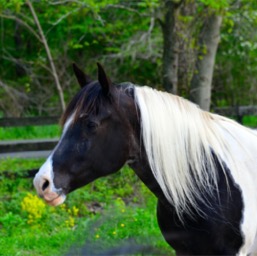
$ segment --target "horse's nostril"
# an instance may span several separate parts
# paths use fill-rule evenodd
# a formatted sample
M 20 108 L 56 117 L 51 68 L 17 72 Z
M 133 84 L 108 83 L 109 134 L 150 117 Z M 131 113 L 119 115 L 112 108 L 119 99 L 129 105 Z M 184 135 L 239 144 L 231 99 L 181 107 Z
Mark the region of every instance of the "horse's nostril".
M 43 184 L 42 189 L 44 192 L 45 188 L 46 190 L 49 185 L 49 181 L 47 180 L 46 179 L 44 183 Z

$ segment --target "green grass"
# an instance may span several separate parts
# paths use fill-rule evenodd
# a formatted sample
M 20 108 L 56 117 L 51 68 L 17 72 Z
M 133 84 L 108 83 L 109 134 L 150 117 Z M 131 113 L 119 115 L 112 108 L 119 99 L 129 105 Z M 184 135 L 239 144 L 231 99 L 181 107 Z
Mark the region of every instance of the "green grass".
M 158 227 L 156 219 L 156 199 L 129 168 L 125 167 L 118 173 L 98 180 L 91 184 L 68 195 L 65 204 L 56 208 L 45 205 L 36 195 L 31 178 L 22 178 L 22 170 L 36 168 L 43 163 L 44 159 L 29 160 L 23 159 L 6 159 L 0 161 L 0 255 L 62 255 L 70 251 L 76 251 L 76 255 L 84 255 L 80 252 L 82 245 L 88 250 L 104 252 L 108 248 L 116 247 L 125 243 L 130 244 L 132 239 L 135 243 L 140 245 L 147 244 L 160 251 L 164 255 L 174 255 L 173 251 L 165 242 Z M 40 210 L 40 217 L 32 214 Z M 99 212 L 94 210 L 94 205 L 98 205 Z M 25 203 L 29 198 L 29 204 L 24 208 Z M 29 214 L 34 215 L 30 219 Z
M 60 136 L 60 132 L 61 130 L 59 126 L 57 125 L 47 125 L 45 126 L 34 126 L 14 127 L 0 127 L 0 140 L 28 139 L 45 138 L 55 138 Z
M 131 244 L 131 238 L 134 243 L 142 245 L 146 243 L 166 255 L 174 255 L 173 251 L 165 242 L 158 227 L 156 219 L 156 199 L 129 168 L 125 167 L 119 172 L 111 176 L 99 179 L 93 183 L 70 194 L 63 205 L 55 208 L 42 204 L 42 200 L 37 197 L 32 184 L 32 178 L 24 178 L 25 170 L 38 168 L 46 159 L 10 159 L 0 159 L 0 255 L 61 255 L 76 249 L 76 255 L 82 255 L 80 247 L 91 248 L 92 252 L 98 251 L 103 252 L 108 248 L 118 247 L 122 244 Z M 51 138 L 60 136 L 60 128 L 56 125 L 37 127 L 30 127 L 0 128 L 0 140 Z M 100 211 L 94 212 L 92 205 L 99 205 Z M 26 200 L 30 200 L 24 209 L 23 205 Z M 78 214 L 74 214 L 74 209 L 78 209 Z
M 257 128 L 257 116 L 244 116 L 243 119 L 243 124 L 246 126 L 254 128 Z
M 0 165 L 0 255 L 62 255 L 70 251 L 76 251 L 75 255 L 82 255 L 81 246 L 88 252 L 103 252 L 108 248 L 114 248 L 123 244 L 135 243 L 141 245 L 147 243 L 164 255 L 174 255 L 174 251 L 165 243 L 158 227 L 156 219 L 156 199 L 130 169 L 126 167 L 116 174 L 100 179 L 85 187 L 77 190 L 69 195 L 64 205 L 56 208 L 40 205 L 33 187 L 31 178 L 22 178 L 23 170 L 38 168 L 43 163 L 45 159 L 2 159 Z M 35 127 L 0 128 L 0 140 L 46 138 L 60 137 L 60 128 L 56 125 L 49 126 Z M 251 116 L 244 116 L 243 124 L 251 127 L 257 127 L 257 117 Z M 42 213 L 39 218 L 33 217 L 30 224 L 29 210 L 41 209 Z M 24 210 L 21 204 L 28 197 L 32 198 L 31 205 Z M 93 212 L 94 205 L 98 205 L 99 211 Z M 78 209 L 78 216 L 74 213 L 73 209 Z

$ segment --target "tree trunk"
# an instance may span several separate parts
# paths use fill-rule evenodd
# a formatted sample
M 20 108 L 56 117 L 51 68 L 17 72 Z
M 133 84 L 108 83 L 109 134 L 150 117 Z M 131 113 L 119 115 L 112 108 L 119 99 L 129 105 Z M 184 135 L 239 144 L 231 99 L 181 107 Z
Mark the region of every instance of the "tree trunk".
M 16 19 L 15 23 L 14 36 L 15 52 L 15 61 L 16 77 L 20 78 L 21 77 L 27 74 L 26 73 L 26 72 L 22 65 L 22 64 L 19 57 L 22 51 L 23 46 L 22 37 L 22 30 L 20 26 L 19 21 L 18 23 Z
M 222 21 L 222 17 L 214 14 L 207 18 L 203 26 L 199 39 L 199 45 L 200 49 L 197 56 L 195 72 L 191 82 L 190 99 L 197 104 L 204 110 L 209 111 L 210 107 L 211 97 L 211 86 L 214 68 L 215 60 L 216 53 L 220 37 L 220 28 Z
M 26 0 L 26 2 L 29 7 L 35 22 L 39 32 L 40 37 L 45 48 L 50 65 L 51 69 L 59 96 L 62 110 L 64 113 L 65 108 L 65 104 L 63 92 L 62 88 L 60 84 L 58 75 L 56 69 L 47 41 L 40 23 L 38 19 L 37 15 L 31 2 L 29 1 L 31 0 Z
M 177 32 L 176 27 L 178 20 L 178 15 L 180 10 L 180 6 L 182 1 L 166 1 L 164 8 L 165 8 L 165 14 L 164 21 L 162 24 L 162 28 L 164 44 L 163 53 L 163 86 L 165 90 L 174 94 L 177 94 L 178 81 L 178 77 L 179 45 Z

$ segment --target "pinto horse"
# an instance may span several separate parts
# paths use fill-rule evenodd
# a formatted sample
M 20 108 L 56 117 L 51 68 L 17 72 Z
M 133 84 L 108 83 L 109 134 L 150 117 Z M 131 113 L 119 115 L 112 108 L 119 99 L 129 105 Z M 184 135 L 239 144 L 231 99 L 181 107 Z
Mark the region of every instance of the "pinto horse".
M 55 206 L 64 202 L 67 194 L 101 177 L 117 172 L 124 164 L 128 164 L 158 199 L 157 212 L 158 224 L 165 239 L 176 251 L 177 255 L 255 255 L 257 251 L 256 233 L 257 227 L 257 133 L 227 118 L 200 110 L 197 106 L 182 98 L 147 87 L 141 87 L 129 83 L 113 84 L 102 67 L 98 62 L 98 81 L 93 81 L 74 64 L 73 69 L 78 81 L 82 88 L 71 101 L 62 117 L 63 132 L 59 142 L 34 178 L 34 185 L 38 194 L 50 205 Z

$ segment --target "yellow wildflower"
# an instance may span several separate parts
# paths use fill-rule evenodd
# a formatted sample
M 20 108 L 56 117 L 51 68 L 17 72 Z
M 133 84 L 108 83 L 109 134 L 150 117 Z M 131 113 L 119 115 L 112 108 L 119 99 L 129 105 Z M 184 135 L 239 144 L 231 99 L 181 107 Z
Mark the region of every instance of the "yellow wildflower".
M 71 215 L 75 217 L 79 216 L 78 215 L 79 209 L 75 206 L 73 206 L 70 210 L 69 208 L 67 212 Z
M 27 223 L 30 224 L 34 223 L 35 222 L 40 219 L 45 212 L 45 206 L 44 202 L 35 195 L 33 195 L 30 193 L 28 193 L 23 199 L 21 203 L 21 209 L 25 212 L 27 213 L 28 217 Z
M 73 216 L 76 216 L 74 217 L 78 216 L 79 209 L 75 206 L 72 207 L 72 212 Z
M 68 220 L 65 221 L 65 223 L 67 227 L 71 227 L 71 228 L 75 226 L 75 219 L 73 217 L 69 216 Z
M 66 207 L 66 204 L 64 203 L 59 206 L 60 208 L 61 209 L 65 211 Z

